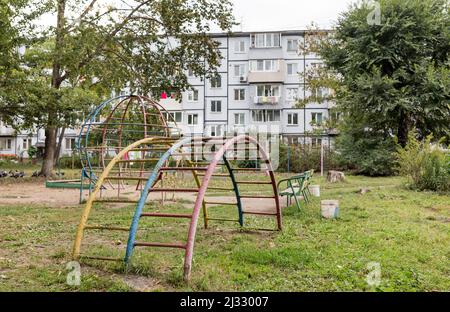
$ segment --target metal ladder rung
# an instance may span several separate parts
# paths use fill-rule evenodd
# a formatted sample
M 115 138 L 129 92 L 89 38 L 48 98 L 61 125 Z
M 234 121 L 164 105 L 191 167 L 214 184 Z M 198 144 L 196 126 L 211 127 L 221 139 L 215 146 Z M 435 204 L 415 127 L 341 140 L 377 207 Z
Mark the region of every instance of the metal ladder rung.
M 207 220 L 210 221 L 210 220 L 212 221 L 216 221 L 231 222 L 239 222 L 239 220 L 226 219 L 218 218 L 209 218 L 208 216 Z
M 85 226 L 85 229 L 90 230 L 103 230 L 120 231 L 124 231 L 129 232 L 130 228 L 118 227 L 111 226 L 113 227 L 111 227 L 107 226 L 94 225 L 90 226 Z
M 98 260 L 109 261 L 122 262 L 125 260 L 121 258 L 104 257 L 86 256 L 80 256 L 81 259 Z
M 259 182 L 243 181 L 236 181 L 237 184 L 255 185 L 270 185 L 273 183 L 271 182 Z
M 199 189 L 179 189 L 161 188 L 154 188 L 149 190 L 149 194 L 151 192 L 178 192 L 191 193 L 195 193 L 199 192 Z
M 146 158 L 148 159 L 143 159 L 125 160 L 120 160 L 116 162 L 118 163 L 142 163 L 158 161 L 161 159 L 159 158 Z M 107 161 L 111 161 L 112 159 L 111 160 L 107 159 L 104 160 Z
M 252 199 L 272 199 L 277 198 L 273 196 L 269 196 L 255 195 L 242 195 L 239 197 L 243 198 Z
M 227 178 L 231 176 L 228 174 L 213 174 L 212 177 L 224 177 L 224 178 L 226 177 Z M 201 174 L 196 174 L 199 176 L 205 176 L 205 174 L 199 173 Z
M 163 243 L 139 242 L 135 242 L 134 245 L 136 247 L 156 247 L 171 248 L 186 249 L 186 245 L 185 244 L 177 243 Z
M 163 171 L 206 171 L 209 169 L 206 167 L 162 167 L 158 170 Z
M 263 212 L 247 211 L 243 211 L 244 214 L 258 215 L 269 216 L 275 216 L 278 214 L 276 213 Z
M 138 200 L 130 200 L 122 199 L 124 200 L 118 199 L 95 199 L 94 202 L 97 203 L 131 203 L 138 203 Z
M 205 202 L 205 204 L 210 205 L 224 205 L 235 206 L 238 204 L 236 203 L 232 203 L 216 202 Z
M 234 189 L 230 188 L 213 187 L 208 187 L 208 190 L 212 190 L 227 191 L 234 191 Z
M 142 212 L 141 217 L 153 217 L 172 218 L 181 218 L 192 219 L 192 215 L 186 214 L 177 214 L 159 213 L 143 213 Z
M 119 176 L 115 176 L 113 177 L 106 177 L 105 180 L 122 180 L 139 181 L 147 181 L 148 179 L 149 178 L 137 177 L 129 177 L 125 176 L 121 177 Z M 126 172 L 123 173 L 126 174 Z

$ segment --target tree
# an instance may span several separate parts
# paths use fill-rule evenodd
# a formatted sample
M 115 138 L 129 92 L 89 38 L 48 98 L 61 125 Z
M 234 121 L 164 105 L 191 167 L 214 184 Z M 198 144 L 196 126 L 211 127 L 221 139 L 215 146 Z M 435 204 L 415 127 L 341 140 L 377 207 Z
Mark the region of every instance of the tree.
M 180 0 L 139 0 L 104 3 L 96 0 L 59 0 L 50 2 L 49 11 L 56 11 L 56 25 L 44 30 L 41 35 L 29 38 L 32 44 L 24 58 L 27 72 L 27 88 L 20 107 L 22 126 L 41 125 L 45 128 L 45 152 L 41 175 L 47 176 L 51 175 L 57 153 L 57 134 L 63 132 L 65 128 L 74 124 L 92 103 L 92 97 L 105 95 L 128 85 L 132 92 L 160 94 L 161 90 L 174 89 L 180 91 L 190 88 L 185 73 L 189 68 L 198 76 L 210 77 L 214 73 L 221 60 L 218 44 L 207 35 L 213 25 L 217 25 L 221 30 L 229 30 L 234 23 L 231 11 L 231 3 L 227 0 L 196 1 Z
M 442 0 L 380 0 L 381 18 L 379 25 L 367 22 L 373 8 L 365 2 L 353 6 L 339 18 L 336 28 L 329 40 L 325 40 L 320 48 L 320 53 L 329 68 L 334 71 L 339 82 L 336 91 L 336 100 L 348 123 L 357 120 L 355 126 L 365 129 L 367 134 L 381 135 L 385 140 L 396 136 L 400 145 L 405 146 L 408 140 L 408 131 L 416 128 L 423 137 L 433 132 L 436 137 L 450 136 L 449 72 L 450 24 L 448 1 Z

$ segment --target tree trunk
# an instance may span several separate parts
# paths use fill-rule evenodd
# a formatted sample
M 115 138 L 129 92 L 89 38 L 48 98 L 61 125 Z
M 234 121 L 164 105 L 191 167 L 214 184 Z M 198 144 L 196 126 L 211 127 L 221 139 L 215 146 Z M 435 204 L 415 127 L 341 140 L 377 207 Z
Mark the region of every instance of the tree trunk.
M 42 166 L 40 176 L 51 177 L 55 162 L 57 127 L 54 125 L 58 123 L 56 119 L 57 113 L 57 107 L 58 103 L 56 103 L 56 108 L 49 106 L 47 126 L 45 132 L 46 137 L 45 142 L 45 152 Z M 52 81 L 51 86 L 56 89 L 59 89 L 62 81 L 61 76 L 61 67 L 62 49 L 64 38 L 65 16 L 65 10 L 66 0 L 57 0 L 57 19 L 55 43 L 55 52 L 52 67 Z M 56 97 L 54 100 L 59 101 Z
M 60 155 L 62 144 L 63 141 L 66 128 L 64 127 L 63 127 L 59 136 L 58 143 L 58 144 L 55 151 L 54 160 L 54 166 L 56 166 Z
M 40 174 L 40 176 L 51 177 L 54 166 L 54 159 L 56 144 L 56 133 L 57 129 L 53 128 L 49 128 L 45 130 L 46 139 L 45 137 L 45 149 L 44 158 Z
M 409 123 L 408 116 L 404 111 L 401 111 L 399 121 L 398 128 L 397 132 L 398 142 L 402 147 L 405 147 L 408 141 L 408 135 L 410 127 Z

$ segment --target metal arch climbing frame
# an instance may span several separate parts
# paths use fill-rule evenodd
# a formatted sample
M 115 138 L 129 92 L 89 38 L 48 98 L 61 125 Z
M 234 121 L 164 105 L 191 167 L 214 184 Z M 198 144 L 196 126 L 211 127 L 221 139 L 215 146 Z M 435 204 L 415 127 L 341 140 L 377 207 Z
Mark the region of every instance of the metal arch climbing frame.
M 199 190 L 197 198 L 195 203 L 187 240 L 184 264 L 184 280 L 187 281 L 190 279 L 195 239 L 197 229 L 199 214 L 203 199 L 206 194 L 210 179 L 212 178 L 215 168 L 220 160 L 225 154 L 226 151 L 233 145 L 243 139 L 255 145 L 259 148 L 264 160 L 268 166 L 267 170 L 269 171 L 274 192 L 274 196 L 276 207 L 276 211 L 278 230 L 282 230 L 281 219 L 281 210 L 279 202 L 278 192 L 276 186 L 275 178 L 272 169 L 268 156 L 255 139 L 249 136 L 243 135 L 232 138 L 227 141 L 215 155 L 205 174 L 201 188 Z
M 83 166 L 87 165 L 89 169 L 89 178 L 91 182 L 96 180 L 97 177 L 93 176 L 93 170 L 87 150 L 83 147 L 81 145 L 83 138 L 84 129 L 86 129 L 86 136 L 83 140 L 87 143 L 89 139 L 89 135 L 91 127 L 96 118 L 102 109 L 110 103 L 116 100 L 122 99 L 126 99 L 128 96 L 119 96 L 105 101 L 95 108 L 95 110 L 89 114 L 87 119 L 84 122 L 79 133 L 78 138 L 76 143 L 78 151 L 79 151 Z M 85 159 L 82 159 L 84 155 Z M 83 162 L 86 161 L 86 163 Z
M 275 179 L 267 153 L 264 151 L 256 140 L 246 135 L 242 135 L 227 140 L 222 146 L 219 151 L 215 153 L 213 158 L 207 168 L 203 168 L 206 172 L 200 187 L 196 192 L 198 192 L 192 215 L 165 215 L 168 217 L 188 218 L 191 219 L 186 244 L 144 243 L 135 243 L 136 236 L 140 219 L 143 215 L 143 209 L 148 195 L 151 189 L 157 180 L 163 165 L 172 155 L 176 151 L 186 144 L 194 141 L 196 138 L 186 138 L 179 141 L 172 146 L 161 158 L 146 183 L 137 206 L 130 229 L 125 258 L 125 262 L 129 265 L 135 246 L 159 247 L 180 248 L 185 250 L 184 271 L 184 279 L 187 281 L 190 277 L 194 244 L 199 215 L 202 207 L 206 218 L 205 195 L 214 172 L 221 159 L 223 159 L 228 170 L 236 193 L 239 216 L 239 223 L 243 225 L 243 214 L 241 200 L 241 196 L 239 192 L 238 183 L 234 176 L 233 169 L 230 165 L 225 156 L 226 151 L 236 143 L 243 141 L 257 146 L 267 166 L 267 170 L 271 180 L 268 184 L 272 185 L 274 196 L 270 197 L 250 196 L 244 198 L 267 198 L 274 199 L 276 208 L 276 213 L 264 213 L 263 215 L 267 215 L 276 216 L 278 230 L 282 229 L 281 220 L 281 212 Z M 194 172 L 196 178 L 195 171 L 199 170 L 198 166 L 189 168 L 177 168 Z M 261 215 L 260 213 L 253 212 L 245 212 L 249 214 Z M 157 216 L 152 213 L 147 216 Z M 207 225 L 207 219 L 204 224 Z M 199 181 L 197 176 L 196 181 Z M 164 215 L 158 215 L 164 217 Z
M 84 209 L 78 226 L 73 248 L 72 257 L 75 260 L 79 259 L 80 255 L 81 244 L 83 237 L 84 230 L 86 229 L 86 225 L 94 203 L 98 194 L 103 186 L 103 183 L 109 178 L 109 174 L 117 163 L 121 161 L 125 154 L 131 150 L 135 149 L 140 146 L 146 144 L 166 144 L 169 146 L 174 142 L 169 138 L 147 138 L 136 142 L 128 146 L 118 153 L 108 165 L 103 172 L 101 176 L 97 179 L 95 187 L 93 191 L 90 195 L 86 203 L 85 209 Z M 123 180 L 127 180 L 127 177 L 122 177 Z M 129 231 L 128 227 L 126 230 Z
M 177 130 L 176 134 L 179 139 L 181 133 L 173 116 L 159 103 L 147 97 L 136 95 L 125 95 L 112 98 L 103 102 L 99 105 L 91 112 L 83 123 L 76 142 L 76 147 L 80 154 L 82 165 L 86 172 L 87 176 L 91 183 L 96 183 L 97 176 L 94 171 L 89 153 L 93 148 L 88 146 L 89 142 L 91 129 L 93 125 L 105 125 L 105 122 L 97 122 L 95 121 L 104 108 L 115 101 L 119 101 L 108 115 L 106 126 L 118 107 L 128 100 L 127 107 L 122 117 L 126 115 L 128 108 L 132 101 L 137 101 L 143 113 L 144 119 L 144 134 L 142 138 L 150 137 L 147 131 L 147 128 L 155 127 L 157 125 L 148 123 L 146 109 L 147 104 L 151 107 L 156 108 L 159 114 L 153 114 L 159 117 L 160 126 L 164 131 L 163 135 L 155 136 L 153 137 L 164 137 L 171 138 L 171 130 Z M 105 141 L 105 133 L 106 127 L 103 131 L 102 140 Z M 104 149 L 103 142 L 100 148 L 101 152 Z M 115 148 L 120 152 L 121 147 Z M 123 126 L 123 120 L 119 125 Z M 164 118 L 165 113 L 168 118 Z M 106 168 L 105 164 L 103 164 L 103 168 Z M 173 123 L 172 127 L 169 123 Z

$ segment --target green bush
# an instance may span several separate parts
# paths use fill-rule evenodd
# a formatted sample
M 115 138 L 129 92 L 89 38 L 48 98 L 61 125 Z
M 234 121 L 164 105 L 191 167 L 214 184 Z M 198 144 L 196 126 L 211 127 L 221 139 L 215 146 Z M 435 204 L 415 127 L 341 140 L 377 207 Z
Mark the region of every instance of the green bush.
M 409 134 L 409 140 L 405 148 L 399 148 L 396 154 L 398 166 L 400 174 L 408 178 L 408 185 L 412 188 L 420 190 L 428 190 L 445 192 L 450 190 L 450 154 L 445 152 L 438 144 L 431 144 L 432 136 L 427 137 L 423 142 L 417 140 L 415 131 Z
M 336 140 L 336 149 L 340 156 L 340 162 L 341 166 L 345 167 L 357 174 L 368 176 L 389 176 L 395 174 L 395 158 L 396 142 L 394 138 L 384 133 L 365 130 L 364 126 L 348 124 L 342 129 L 341 135 Z

